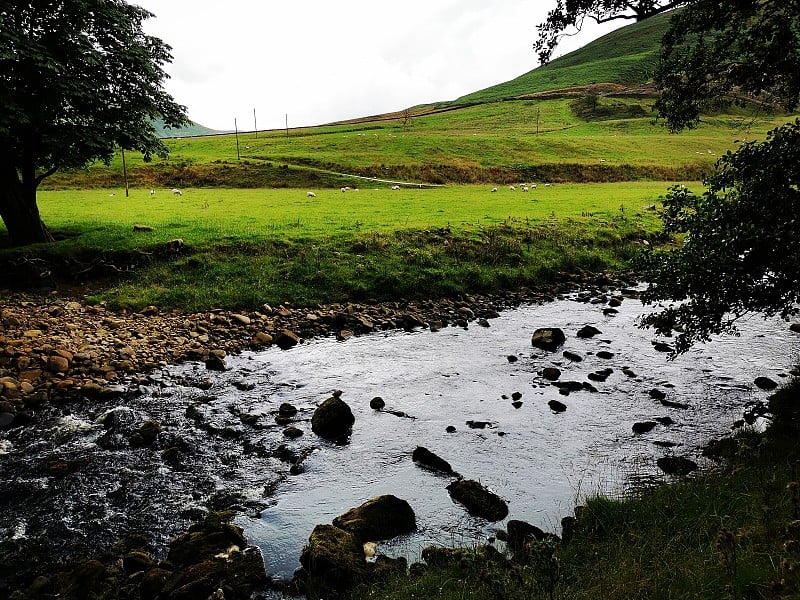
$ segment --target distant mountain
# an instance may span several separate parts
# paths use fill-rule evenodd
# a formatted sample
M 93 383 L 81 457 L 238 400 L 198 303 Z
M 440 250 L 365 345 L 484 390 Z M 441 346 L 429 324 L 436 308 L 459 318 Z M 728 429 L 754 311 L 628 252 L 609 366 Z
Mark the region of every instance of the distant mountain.
M 460 105 L 490 102 L 535 96 L 550 92 L 610 84 L 615 87 L 634 88 L 645 86 L 651 79 L 657 62 L 661 39 L 668 28 L 670 18 L 675 13 L 670 11 L 621 28 L 593 41 L 585 46 L 507 82 L 498 84 L 439 105 Z
M 174 138 L 198 136 L 219 134 L 224 132 L 217 131 L 193 122 L 189 125 L 181 128 L 167 128 L 162 120 L 153 121 L 159 138 Z

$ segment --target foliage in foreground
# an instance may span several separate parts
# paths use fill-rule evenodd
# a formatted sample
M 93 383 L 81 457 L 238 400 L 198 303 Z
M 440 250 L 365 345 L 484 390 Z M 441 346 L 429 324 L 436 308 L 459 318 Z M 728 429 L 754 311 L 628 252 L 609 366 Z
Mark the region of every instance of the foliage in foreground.
M 469 598 L 609 600 L 711 598 L 728 599 L 800 598 L 800 498 L 798 428 L 800 385 L 796 383 L 776 394 L 770 405 L 790 408 L 792 413 L 764 435 L 746 429 L 727 445 L 728 463 L 689 479 L 659 486 L 620 501 L 601 497 L 590 499 L 580 513 L 573 539 L 563 546 L 547 541 L 530 546 L 527 553 L 510 562 L 492 548 L 477 547 L 456 564 L 428 569 L 421 575 L 402 578 L 354 591 L 352 599 L 371 598 L 393 599 L 430 598 L 449 600 Z
M 677 352 L 684 351 L 695 342 L 706 340 L 713 334 L 735 331 L 735 322 L 748 312 L 787 317 L 797 312 L 797 304 L 800 300 L 800 190 L 800 120 L 772 131 L 765 142 L 744 144 L 734 153 L 728 153 L 719 160 L 717 172 L 707 181 L 707 190 L 699 197 L 683 186 L 674 187 L 665 199 L 664 230 L 669 235 L 685 235 L 683 245 L 671 253 L 651 253 L 642 264 L 650 285 L 644 296 L 646 302 L 667 301 L 671 303 L 663 310 L 649 315 L 643 321 L 663 334 L 679 328 L 675 347 Z

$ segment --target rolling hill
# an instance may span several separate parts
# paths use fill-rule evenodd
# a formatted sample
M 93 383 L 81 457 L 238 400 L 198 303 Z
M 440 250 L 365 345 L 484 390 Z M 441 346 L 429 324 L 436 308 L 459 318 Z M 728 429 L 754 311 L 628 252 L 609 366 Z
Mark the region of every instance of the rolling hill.
M 458 105 L 524 98 L 547 92 L 604 84 L 614 84 L 625 88 L 640 89 L 649 82 L 657 62 L 660 41 L 668 27 L 672 12 L 667 12 L 619 29 L 603 36 L 581 48 L 511 80 L 466 95 L 446 104 Z
M 363 179 L 421 184 L 542 182 L 676 181 L 699 180 L 709 173 L 718 157 L 746 139 L 756 139 L 786 120 L 784 115 L 753 114 L 747 109 L 732 107 L 723 114 L 706 115 L 698 128 L 675 136 L 655 121 L 653 89 L 648 86 L 657 58 L 660 39 L 667 28 L 670 14 L 664 14 L 614 31 L 573 52 L 507 82 L 450 101 L 427 104 L 400 111 L 311 127 L 282 130 L 240 133 L 238 143 L 233 136 L 199 127 L 168 136 L 169 157 L 146 165 L 134 155 L 128 158 L 129 182 L 146 187 L 317 188 L 354 185 Z M 55 174 L 43 184 L 49 189 L 69 187 L 113 187 L 123 180 L 121 160 L 114 160 L 110 166 L 94 165 L 80 172 Z

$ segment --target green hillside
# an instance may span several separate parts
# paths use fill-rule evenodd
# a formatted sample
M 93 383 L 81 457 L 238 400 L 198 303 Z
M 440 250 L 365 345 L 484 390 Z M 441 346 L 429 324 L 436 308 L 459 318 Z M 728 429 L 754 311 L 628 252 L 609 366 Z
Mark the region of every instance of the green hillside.
M 601 84 L 618 84 L 626 87 L 643 85 L 650 80 L 658 57 L 659 43 L 668 26 L 672 13 L 665 13 L 616 30 L 594 41 L 579 49 L 509 81 L 463 96 L 447 104 L 460 104 L 490 102 L 516 98 L 538 93 Z

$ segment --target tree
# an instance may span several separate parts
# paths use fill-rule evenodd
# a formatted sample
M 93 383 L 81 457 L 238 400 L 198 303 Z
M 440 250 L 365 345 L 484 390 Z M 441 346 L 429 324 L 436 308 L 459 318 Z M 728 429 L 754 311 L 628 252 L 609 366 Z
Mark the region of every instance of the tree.
M 598 24 L 620 19 L 639 21 L 684 4 L 686 1 L 648 0 L 557 0 L 557 6 L 549 12 L 546 21 L 536 26 L 539 33 L 534 46 L 542 64 L 547 63 L 561 39 L 566 35 L 573 35 L 581 30 L 585 19 L 590 18 Z
M 701 0 L 690 3 L 672 17 L 670 27 L 662 41 L 660 60 L 654 79 L 660 94 L 655 107 L 673 132 L 697 125 L 702 111 L 727 105 L 732 102 L 749 103 L 757 102 L 766 107 L 793 111 L 800 100 L 800 0 L 786 0 L 780 3 L 757 1 L 724 2 Z
M 166 154 L 165 147 L 157 136 L 151 121 L 160 117 L 170 127 L 186 123 L 185 108 L 177 104 L 161 87 L 167 76 L 162 67 L 171 60 L 171 48 L 157 38 L 144 35 L 141 22 L 154 15 L 143 9 L 120 0 L 38 0 L 24 1 L 0 1 L 0 213 L 13 245 L 52 241 L 52 236 L 40 218 L 36 197 L 37 188 L 45 178 L 62 169 L 79 168 L 97 160 L 109 163 L 116 148 L 141 151 L 147 160 L 154 154 Z
M 649 252 L 642 258 L 641 267 L 649 284 L 643 298 L 648 303 L 667 301 L 667 307 L 644 316 L 642 323 L 666 335 L 679 328 L 675 343 L 675 353 L 684 352 L 695 342 L 709 339 L 714 334 L 735 332 L 737 320 L 754 312 L 786 318 L 795 313 L 800 293 L 800 125 L 799 119 L 769 133 L 766 142 L 746 142 L 734 153 L 729 152 L 718 161 L 717 170 L 706 182 L 707 189 L 699 197 L 683 186 L 672 187 L 664 202 L 664 232 L 685 237 L 680 247 L 669 252 Z
M 664 232 L 679 239 L 678 247 L 670 251 L 648 251 L 641 260 L 642 275 L 649 283 L 642 299 L 649 304 L 666 303 L 661 309 L 645 317 L 642 323 L 665 335 L 677 330 L 675 353 L 685 352 L 694 343 L 723 332 L 735 332 L 736 322 L 748 313 L 757 312 L 789 318 L 800 299 L 800 120 L 772 130 L 764 142 L 747 142 L 718 160 L 715 173 L 705 182 L 707 189 L 699 197 L 683 186 L 671 188 L 664 201 Z M 786 0 L 780 4 L 758 0 L 727 2 L 716 0 L 690 0 L 674 14 L 664 37 L 655 82 L 660 94 L 655 107 L 672 132 L 699 125 L 703 110 L 737 102 L 792 111 L 800 104 L 800 0 Z M 570 17 L 585 9 L 585 5 L 573 9 Z M 602 2 L 591 2 L 592 7 L 608 5 Z

